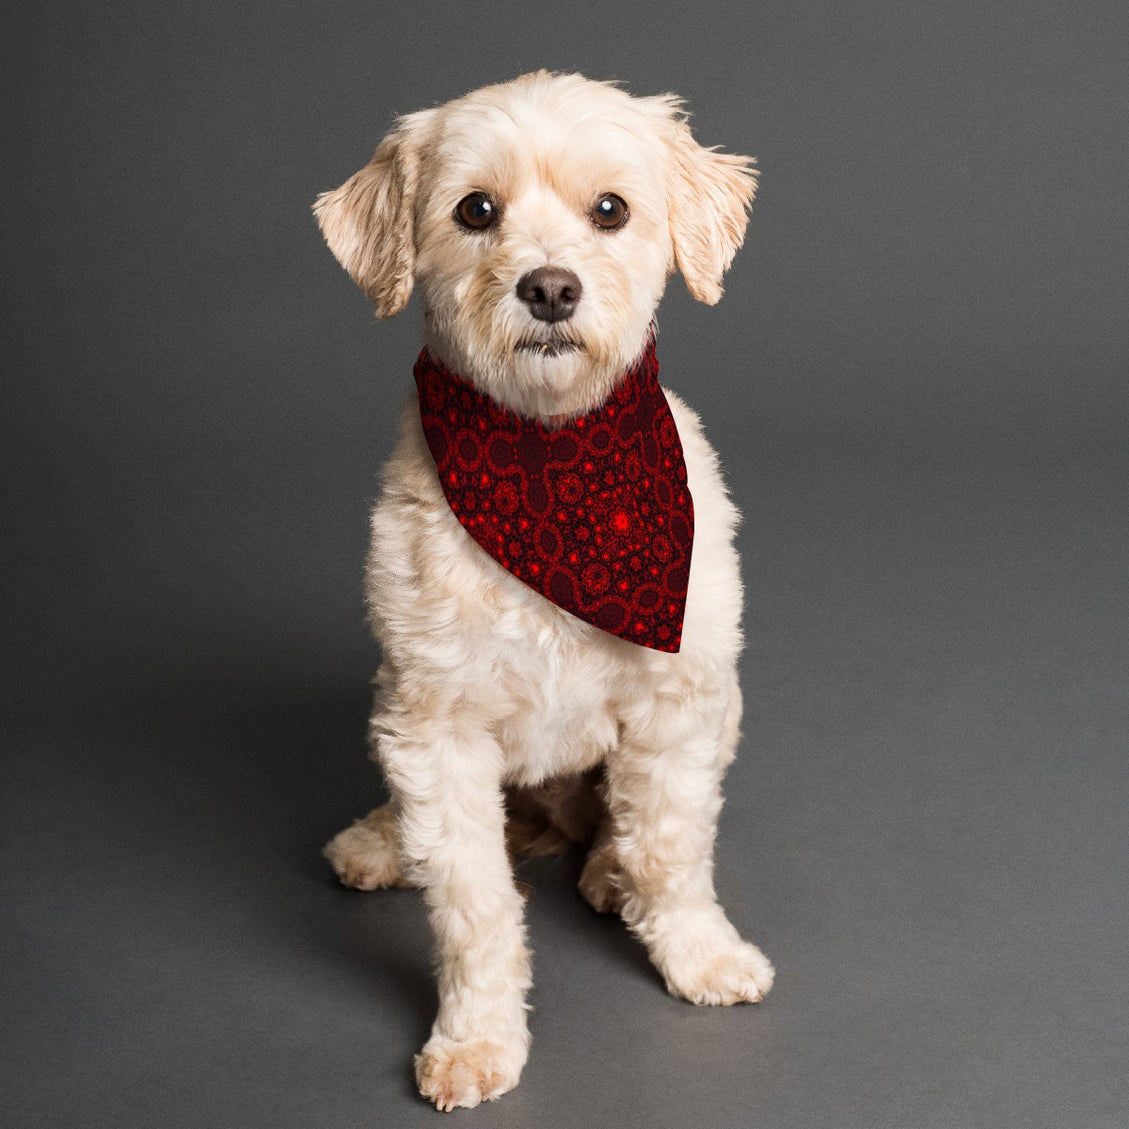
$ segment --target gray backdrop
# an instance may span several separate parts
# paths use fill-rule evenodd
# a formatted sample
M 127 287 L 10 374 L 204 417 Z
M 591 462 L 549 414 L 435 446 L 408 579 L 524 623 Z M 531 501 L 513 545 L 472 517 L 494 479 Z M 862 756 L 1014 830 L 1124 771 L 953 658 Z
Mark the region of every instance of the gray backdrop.
M 3 369 L 4 723 L 1 1121 L 7 1126 L 377 1127 L 431 1124 L 437 1115 L 415 1097 L 409 1066 L 434 1010 L 426 924 L 416 892 L 361 895 L 336 888 L 318 847 L 380 795 L 362 740 L 376 650 L 364 631 L 361 580 L 367 512 L 417 346 L 416 311 L 380 324 L 322 245 L 307 206 L 364 162 L 393 116 L 541 66 L 624 80 L 637 94 L 675 90 L 689 99 L 699 140 L 760 157 L 764 185 L 721 305 L 697 307 L 675 279 L 661 311 L 663 379 L 700 409 L 746 517 L 740 540 L 748 589 L 745 738 L 729 784 L 718 849 L 717 883 L 733 918 L 779 965 L 778 987 L 761 1007 L 709 1012 L 671 1000 L 621 924 L 595 917 L 574 894 L 577 858 L 525 866 L 535 958 L 534 1049 L 519 1091 L 465 1118 L 483 1126 L 961 1127 L 1123 1127 L 1128 1103 L 1127 487 L 1129 10 L 1123 1 L 518 4 L 103 4 L 43 2 L 3 15 Z

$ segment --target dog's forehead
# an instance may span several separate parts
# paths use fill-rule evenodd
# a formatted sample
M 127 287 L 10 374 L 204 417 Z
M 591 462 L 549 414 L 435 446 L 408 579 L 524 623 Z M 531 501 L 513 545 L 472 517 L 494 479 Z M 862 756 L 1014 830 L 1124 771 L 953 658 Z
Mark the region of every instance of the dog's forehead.
M 440 108 L 434 122 L 435 132 L 424 156 L 434 183 L 456 183 L 471 187 L 513 186 L 530 178 L 553 182 L 563 189 L 598 184 L 611 190 L 616 179 L 634 185 L 645 182 L 661 183 L 665 172 L 667 117 L 621 91 L 598 83 L 553 85 L 552 81 L 531 89 L 520 82 L 481 90 Z

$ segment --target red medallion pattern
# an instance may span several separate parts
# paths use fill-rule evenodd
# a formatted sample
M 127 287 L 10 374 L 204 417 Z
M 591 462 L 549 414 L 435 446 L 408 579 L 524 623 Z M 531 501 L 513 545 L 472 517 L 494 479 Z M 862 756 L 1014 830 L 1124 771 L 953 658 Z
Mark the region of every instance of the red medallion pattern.
M 659 379 L 653 340 L 601 407 L 556 429 L 514 414 L 441 365 L 423 350 L 415 367 L 422 425 L 449 506 L 472 538 L 514 576 L 571 614 L 619 637 L 660 651 L 676 652 L 680 649 L 695 519 L 681 443 Z

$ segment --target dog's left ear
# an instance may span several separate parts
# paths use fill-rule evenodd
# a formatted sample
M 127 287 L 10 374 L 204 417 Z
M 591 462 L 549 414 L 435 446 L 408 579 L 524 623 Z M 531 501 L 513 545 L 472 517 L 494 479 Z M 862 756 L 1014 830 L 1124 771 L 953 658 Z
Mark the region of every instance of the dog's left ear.
M 705 148 L 695 141 L 685 120 L 674 120 L 672 141 L 673 159 L 668 187 L 670 225 L 676 263 L 693 298 L 708 304 L 715 304 L 723 294 L 722 277 L 744 239 L 749 209 L 755 193 L 757 173 L 753 159 Z
M 374 303 L 377 317 L 390 318 L 406 307 L 413 287 L 415 258 L 414 213 L 422 129 L 431 112 L 423 111 L 400 118 L 394 130 L 381 142 L 369 163 L 336 189 L 319 195 L 313 209 L 327 245 L 348 273 Z

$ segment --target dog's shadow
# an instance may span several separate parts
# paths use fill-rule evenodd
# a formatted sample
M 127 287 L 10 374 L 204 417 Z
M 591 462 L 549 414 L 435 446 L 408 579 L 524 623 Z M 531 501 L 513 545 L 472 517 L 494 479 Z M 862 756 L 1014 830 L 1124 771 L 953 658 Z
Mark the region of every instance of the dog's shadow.
M 582 898 L 578 886 L 586 855 L 582 847 L 574 847 L 562 855 L 521 860 L 517 865 L 516 874 L 520 884 L 527 892 L 527 922 L 536 954 L 534 971 L 535 993 L 540 982 L 538 971 L 547 972 L 546 964 L 563 971 L 578 959 L 606 961 L 641 981 L 650 982 L 661 990 L 661 978 L 650 962 L 643 944 L 633 936 L 617 914 L 599 914 Z
M 368 760 L 364 737 L 372 697 L 365 666 L 337 663 L 315 670 L 249 659 L 217 662 L 185 673 L 175 698 L 164 709 L 171 753 L 185 764 L 181 776 L 197 793 L 185 799 L 197 814 L 194 839 L 179 846 L 210 871 L 202 878 L 241 890 L 245 930 L 273 949 L 297 951 L 314 976 L 356 976 L 359 992 L 383 1002 L 416 1041 L 425 1035 L 434 1007 L 425 911 L 416 891 L 384 891 L 367 896 L 341 887 L 320 852 L 327 839 L 384 799 L 379 770 Z M 207 840 L 206 857 L 195 844 Z
M 358 992 L 372 998 L 374 1017 L 391 1038 L 417 1048 L 427 1036 L 437 1003 L 431 960 L 431 936 L 422 896 L 418 890 L 353 891 L 341 886 L 320 851 L 330 837 L 386 798 L 378 769 L 369 761 L 364 740 L 372 693 L 362 667 L 344 672 L 249 669 L 241 663 L 238 669 L 216 669 L 187 677 L 167 716 L 184 745 L 200 794 L 193 799 L 212 848 L 207 865 L 228 868 L 217 880 L 246 889 L 247 930 L 268 932 L 271 947 L 296 950 L 311 963 L 311 975 L 355 978 Z M 585 857 L 579 849 L 562 856 L 521 861 L 517 880 L 531 889 L 526 915 L 534 942 L 545 937 L 546 962 L 559 945 L 564 952 L 580 945 L 592 956 L 632 969 L 641 978 L 657 979 L 644 950 L 617 917 L 597 914 L 582 899 L 576 887 Z

